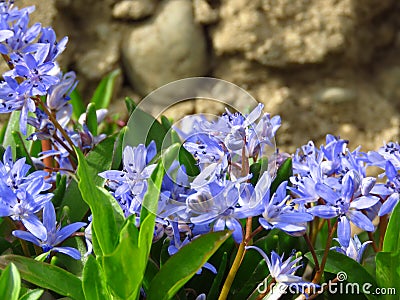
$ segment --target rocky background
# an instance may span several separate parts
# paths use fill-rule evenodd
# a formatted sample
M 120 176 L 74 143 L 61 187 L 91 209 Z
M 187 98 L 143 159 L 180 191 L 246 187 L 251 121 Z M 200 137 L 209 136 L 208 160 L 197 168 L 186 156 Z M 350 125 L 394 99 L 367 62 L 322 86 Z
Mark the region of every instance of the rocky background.
M 290 151 L 312 139 L 321 145 L 327 132 L 351 139 L 350 149 L 362 144 L 364 150 L 381 147 L 383 141 L 398 140 L 400 120 L 400 3 L 395 0 L 148 0 L 21 0 L 15 2 L 18 7 L 35 4 L 38 11 L 32 15 L 34 20 L 54 27 L 59 37 L 69 35 L 69 44 L 60 64 L 67 69 L 76 71 L 80 82 L 78 86 L 85 98 L 89 100 L 93 89 L 104 75 L 115 69 L 121 70 L 112 111 L 123 111 L 123 97 L 128 96 L 140 99 L 159 86 L 177 79 L 194 76 L 212 76 L 232 82 L 246 89 L 259 101 L 265 103 L 265 110 L 282 116 L 283 124 L 277 137 L 277 144 L 282 150 Z M 176 119 L 187 113 L 211 110 L 215 113 L 215 108 L 200 103 L 186 103 L 170 112 Z

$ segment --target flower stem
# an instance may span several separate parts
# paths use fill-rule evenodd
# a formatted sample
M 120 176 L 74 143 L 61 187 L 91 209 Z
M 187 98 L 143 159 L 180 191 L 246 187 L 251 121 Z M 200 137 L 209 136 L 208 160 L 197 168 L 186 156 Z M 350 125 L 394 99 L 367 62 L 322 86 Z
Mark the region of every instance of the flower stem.
M 319 264 L 314 247 L 307 233 L 306 232 L 303 236 L 305 240 L 312 255 L 314 262 L 316 270 L 319 270 L 320 268 Z
M 371 242 L 374 251 L 375 253 L 379 252 L 379 249 L 375 241 L 373 234 L 373 232 L 368 232 L 368 235 L 369 239 L 372 243 Z
M 388 217 L 389 216 L 385 215 L 381 217 L 380 216 L 379 231 L 380 234 L 379 239 L 379 251 L 382 251 L 383 247 L 384 239 L 386 232 L 386 231 L 388 224 Z
M 245 252 L 245 243 L 246 242 L 242 241 L 239 246 L 237 253 L 231 268 L 228 274 L 223 286 L 219 297 L 218 300 L 226 300 L 228 296 L 229 291 L 234 279 L 237 272 L 240 266 L 243 257 Z
M 240 244 L 233 263 L 222 288 L 220 295 L 218 299 L 219 300 L 226 300 L 228 295 L 234 279 L 243 259 L 246 251 L 245 247 L 250 240 L 251 240 L 252 230 L 252 217 L 248 217 L 246 221 L 246 231 L 245 236 Z
M 312 281 L 312 283 L 318 284 L 321 279 L 327 259 L 333 237 L 333 235 L 336 230 L 338 224 L 338 220 L 337 220 L 334 225 L 331 229 L 327 240 L 325 249 L 323 257 L 321 263 L 318 268 L 316 273 Z

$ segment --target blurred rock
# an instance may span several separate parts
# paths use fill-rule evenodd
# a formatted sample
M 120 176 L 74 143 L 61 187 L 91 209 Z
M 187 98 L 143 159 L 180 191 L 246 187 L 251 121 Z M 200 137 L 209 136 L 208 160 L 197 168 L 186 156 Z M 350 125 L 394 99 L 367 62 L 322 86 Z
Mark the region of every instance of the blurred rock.
M 145 22 L 141 25 L 131 29 L 123 40 L 122 49 L 123 61 L 127 76 L 135 90 L 144 95 L 165 84 L 178 79 L 195 76 L 201 76 L 207 74 L 208 68 L 206 43 L 203 30 L 194 20 L 193 11 L 191 2 L 186 0 L 169 0 L 161 3 L 154 17 Z
M 112 16 L 117 19 L 130 20 L 139 20 L 152 15 L 154 11 L 156 6 L 157 0 L 123 0 L 123 1 L 116 3 L 112 11 Z
M 393 27 L 388 24 L 382 27 L 383 34 L 375 35 L 376 28 L 381 28 L 381 23 L 374 24 L 366 22 L 391 6 L 395 2 L 390 0 L 381 1 L 371 0 L 361 2 L 349 0 L 329 0 L 325 1 L 317 0 L 291 1 L 292 0 L 263 1 L 231 0 L 233 1 L 222 1 L 220 9 L 220 16 L 221 20 L 213 30 L 212 35 L 213 44 L 217 55 L 241 53 L 248 59 L 257 61 L 267 66 L 284 67 L 293 64 L 320 63 L 324 61 L 328 55 L 343 53 L 346 59 L 350 59 L 350 63 L 366 62 L 370 60 L 374 49 L 388 44 L 393 38 Z
M 195 19 L 199 23 L 208 25 L 209 24 L 215 23 L 218 19 L 219 18 L 218 11 L 213 9 L 207 2 L 206 0 L 193 0 L 194 13 Z

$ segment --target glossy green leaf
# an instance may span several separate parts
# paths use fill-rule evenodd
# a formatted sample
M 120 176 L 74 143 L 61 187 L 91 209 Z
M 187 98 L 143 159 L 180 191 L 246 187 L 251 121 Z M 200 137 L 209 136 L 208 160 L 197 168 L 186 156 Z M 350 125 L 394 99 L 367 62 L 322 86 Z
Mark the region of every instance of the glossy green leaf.
M 17 300 L 20 292 L 21 286 L 21 280 L 20 275 L 16 267 L 13 263 L 10 263 L 5 269 L 2 273 L 0 279 L 0 288 L 2 299 L 4 299 Z
M 28 149 L 26 147 L 28 146 L 25 144 L 25 140 L 22 136 L 21 132 L 13 131 L 12 134 L 15 143 L 17 148 L 17 157 L 25 157 L 26 159 L 26 163 L 32 166 L 34 166 L 33 162 Z M 31 144 L 30 142 L 29 147 Z
M 156 144 L 158 153 L 162 149 L 168 148 L 171 144 L 171 139 L 170 134 L 167 134 L 168 132 L 155 118 L 146 112 L 137 107 L 136 107 L 132 113 L 129 120 L 128 125 L 128 129 L 125 135 L 124 145 L 136 146 L 140 144 L 148 145 L 153 139 Z
M 385 252 L 378 252 L 376 256 L 376 276 L 378 283 L 381 288 L 386 290 L 387 295 L 381 295 L 379 299 L 383 299 L 387 300 L 392 299 L 397 299 L 400 288 L 400 249 L 397 249 L 397 253 Z M 393 296 L 394 288 L 397 295 Z
M 221 259 L 221 262 L 217 270 L 217 273 L 214 279 L 211 287 L 209 292 L 206 296 L 210 299 L 217 299 L 220 291 L 221 289 L 223 279 L 226 271 L 227 261 L 227 256 L 228 258 L 227 252 L 224 252 L 224 253 Z
M 290 176 L 292 176 L 293 172 L 292 167 L 292 160 L 291 158 L 287 158 L 282 165 L 278 168 L 277 175 L 274 180 L 271 184 L 271 195 L 275 192 L 279 185 L 283 182 L 289 180 Z
M 250 166 L 250 173 L 253 175 L 250 181 L 253 186 L 255 186 L 258 181 L 260 174 L 262 174 L 266 171 L 268 170 L 268 159 L 266 158 L 261 158 L 261 159 L 251 165 Z
M 38 289 L 34 289 L 29 291 L 20 297 L 19 300 L 39 300 L 42 295 L 44 291 L 45 290 Z
M 111 169 L 112 159 L 109 153 L 113 153 L 115 141 L 118 135 L 116 134 L 108 137 L 97 145 L 94 148 L 85 158 L 85 160 L 88 166 L 88 172 L 96 186 L 103 186 L 105 181 L 102 177 L 98 176 L 99 173 Z M 60 213 L 64 207 L 70 207 L 69 217 L 72 222 L 81 221 L 88 211 L 88 206 L 83 199 L 80 191 L 79 190 L 77 181 L 73 179 L 68 186 L 65 192 L 63 199 L 61 203 L 58 217 L 61 217 Z M 121 212 L 118 203 L 113 203 L 113 207 Z
M 103 271 L 98 263 L 94 257 L 91 254 L 88 258 L 83 270 L 83 276 L 82 280 L 83 286 L 83 290 L 86 300 L 95 299 L 105 299 L 103 300 L 109 299 L 108 294 L 106 287 L 104 275 Z
M 123 144 L 124 136 L 127 130 L 127 127 L 123 127 L 120 131 L 115 141 L 112 158 L 111 168 L 109 169 L 115 170 L 119 169 L 122 159 L 123 148 Z
M 82 283 L 79 278 L 59 267 L 45 263 L 36 261 L 33 259 L 16 255 L 5 255 L 0 257 L 0 268 L 4 269 L 11 262 L 15 264 L 23 279 L 42 288 L 49 289 L 61 295 L 69 297 L 78 300 L 85 300 L 82 288 Z
M 147 263 L 145 274 L 143 280 L 143 287 L 146 293 L 148 291 L 150 284 L 150 283 L 157 273 L 158 273 L 159 269 L 158 265 L 150 257 Z
M 184 285 L 207 261 L 231 234 L 229 231 L 221 231 L 219 232 L 212 232 L 199 237 L 180 249 L 180 251 L 171 257 L 161 268 L 158 274 L 153 279 L 150 285 L 149 291 L 147 295 L 147 300 L 154 300 L 171 299 Z
M 384 239 L 383 247 L 383 251 L 386 252 L 394 252 L 399 250 L 400 248 L 400 236 L 399 231 L 400 209 L 400 205 L 398 204 L 397 204 L 390 216 L 389 222 L 386 231 Z
M 143 281 L 154 233 L 155 215 L 157 208 L 159 196 L 164 170 L 162 163 L 159 163 L 153 172 L 148 183 L 148 188 L 143 200 L 142 209 L 140 215 L 140 230 L 139 234 L 135 224 L 135 215 L 128 218 L 119 236 L 119 243 L 114 252 L 103 257 L 103 264 L 107 282 L 114 294 L 123 299 L 136 299 Z M 135 257 L 134 261 L 131 257 Z M 132 272 L 133 268 L 136 272 Z
M 78 186 L 82 196 L 83 200 L 87 203 L 91 210 L 93 218 L 92 224 L 92 228 L 94 232 L 101 250 L 101 253 L 96 253 L 96 249 L 94 249 L 97 256 L 112 253 L 117 245 L 118 238 L 119 226 L 124 218 L 122 211 L 115 199 L 108 191 L 96 184 L 93 172 L 89 169 L 89 165 L 81 151 L 76 149 L 79 165 L 78 164 L 77 174 L 79 178 Z M 116 210 L 118 206 L 120 210 Z
M 16 133 L 20 132 L 19 121 L 20 115 L 20 111 L 15 111 L 11 113 L 5 133 L 3 143 L 4 148 L 8 147 L 6 146 L 11 146 L 13 154 L 13 159 L 17 158 L 16 157 L 16 150 L 17 146 L 21 143 L 23 143 L 25 148 L 26 148 L 29 153 L 32 145 L 32 141 L 26 141 L 26 137 L 30 135 L 30 134 L 34 132 L 34 128 L 33 127 L 28 125 L 27 128 L 27 136 L 22 136 L 22 142 L 21 142 L 16 143 L 13 134 L 13 132 L 17 132 Z
M 85 111 L 85 107 L 84 102 L 78 91 L 75 89 L 70 95 L 71 100 L 70 101 L 71 104 L 73 109 L 72 116 L 75 120 L 78 120 L 81 114 L 83 114 Z
M 66 175 L 62 175 L 59 173 L 57 173 L 56 188 L 53 192 L 54 196 L 53 195 L 52 201 L 55 207 L 59 207 L 64 196 L 66 189 L 67 177 Z
M 125 103 L 128 113 L 129 117 L 131 115 L 136 108 L 136 104 L 134 100 L 129 97 L 126 97 L 125 99 Z
M 265 260 L 261 260 L 258 264 L 254 270 L 250 275 L 248 279 L 239 291 L 234 294 L 232 298 L 240 300 L 241 299 L 247 299 L 247 298 L 256 287 L 269 275 L 269 271 L 266 264 Z
M 197 176 L 200 172 L 198 165 L 197 167 L 197 162 L 194 158 L 192 154 L 187 151 L 183 146 L 181 146 L 179 152 L 179 162 L 184 165 L 186 169 L 186 173 L 190 176 Z
M 86 124 L 89 130 L 93 135 L 93 136 L 97 136 L 98 129 L 98 125 L 96 111 L 96 107 L 95 103 L 89 103 L 87 107 L 86 114 Z
M 120 69 L 116 69 L 102 79 L 95 91 L 91 101 L 93 103 L 96 105 L 97 109 L 108 108 L 112 98 L 115 82 L 115 81 L 117 77 L 121 73 Z
M 352 283 L 358 283 L 361 292 L 363 284 L 370 284 L 370 291 L 374 291 L 377 286 L 376 280 L 368 273 L 364 267 L 354 260 L 341 253 L 334 251 L 329 251 L 328 258 L 325 267 L 324 271 L 335 274 L 337 274 L 340 272 L 345 272 L 347 277 L 347 282 Z M 319 262 L 321 262 L 323 256 L 324 250 L 317 250 L 316 253 Z M 304 255 L 308 260 L 313 265 L 313 260 L 312 256 L 310 252 L 309 252 Z M 372 294 L 364 294 L 369 299 L 377 299 L 376 295 Z
M 107 284 L 114 295 L 122 299 L 135 299 L 140 289 L 141 283 L 143 279 L 147 258 L 144 260 L 141 251 L 138 247 L 138 231 L 135 224 L 135 216 L 130 216 L 127 220 L 119 235 L 119 242 L 114 252 L 103 256 L 102 258 L 102 262 Z

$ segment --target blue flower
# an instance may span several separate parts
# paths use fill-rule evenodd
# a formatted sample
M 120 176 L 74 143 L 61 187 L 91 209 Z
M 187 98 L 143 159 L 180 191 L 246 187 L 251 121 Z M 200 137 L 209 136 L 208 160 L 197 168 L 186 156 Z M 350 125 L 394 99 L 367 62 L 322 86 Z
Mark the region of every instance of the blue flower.
M 363 253 L 368 245 L 369 244 L 373 242 L 371 241 L 367 241 L 362 244 L 361 243 L 357 235 L 354 235 L 354 238 L 351 238 L 348 246 L 347 247 L 342 245 L 340 247 L 336 246 L 331 248 L 331 250 L 334 250 L 343 254 L 351 258 L 359 263 L 361 263 L 361 261 Z M 340 243 L 339 239 L 334 239 L 336 240 Z
M 187 212 L 190 217 L 190 222 L 197 225 L 203 225 L 211 223 L 214 223 L 213 227 L 214 231 L 220 231 L 225 229 L 225 227 L 233 231 L 232 235 L 236 243 L 240 243 L 242 241 L 243 237 L 242 227 L 238 219 L 245 217 L 240 212 L 240 207 L 237 206 L 239 201 L 239 189 L 235 183 L 228 181 L 223 186 L 215 182 L 212 182 L 200 188 L 196 189 L 196 193 L 189 195 L 186 200 Z
M 86 225 L 86 223 L 80 222 L 73 223 L 61 228 L 58 226 L 56 226 L 56 216 L 53 204 L 51 202 L 47 202 L 44 207 L 43 212 L 43 224 L 40 225 L 45 229 L 46 235 L 44 239 L 37 231 L 32 231 L 28 232 L 20 230 L 16 230 L 11 233 L 18 238 L 29 241 L 42 248 L 44 252 L 52 251 L 57 252 L 63 253 L 70 256 L 75 259 L 80 259 L 81 255 L 77 249 L 70 247 L 63 247 L 57 246 L 60 244 L 74 233 L 81 228 Z
M 357 183 L 360 181 L 356 171 L 349 171 L 343 178 L 341 191 L 335 191 L 326 185 L 318 182 L 315 188 L 316 191 L 326 203 L 325 205 L 315 205 L 308 210 L 310 213 L 321 218 L 328 219 L 338 216 L 338 237 L 341 245 L 347 247 L 349 244 L 351 231 L 350 225 L 350 221 L 360 228 L 367 231 L 374 231 L 374 226 L 368 217 L 361 212 L 360 210 L 369 208 L 375 205 L 379 200 L 379 198 L 369 194 L 369 192 L 372 188 L 373 184 L 368 180 L 363 180 L 363 184 Z M 362 192 L 358 192 L 360 188 Z
M 292 284 L 298 285 L 311 284 L 303 281 L 302 277 L 294 275 L 297 270 L 302 266 L 297 264 L 302 258 L 300 257 L 293 259 L 294 254 L 291 254 L 285 261 L 283 253 L 281 257 L 274 251 L 271 252 L 271 260 L 263 250 L 255 246 L 246 246 L 246 250 L 253 249 L 259 252 L 262 256 L 267 264 L 271 277 L 274 278 L 277 283 L 282 283 L 287 285 Z
M 115 170 L 111 170 L 99 173 L 99 176 L 108 180 L 108 186 L 114 190 L 114 196 L 117 200 L 122 199 L 126 202 L 121 205 L 127 208 L 129 213 L 134 213 L 138 210 L 140 210 L 140 206 L 144 195 L 147 190 L 147 181 L 156 166 L 155 164 L 148 164 L 156 154 L 156 147 L 154 141 L 152 141 L 147 148 L 142 143 L 136 147 L 126 146 L 123 153 L 123 171 Z M 122 195 L 127 194 L 126 197 Z
M 307 222 L 312 220 L 313 216 L 305 211 L 302 205 L 298 205 L 296 210 L 296 203 L 290 200 L 290 196 L 286 194 L 288 181 L 281 182 L 276 191 L 269 200 L 270 195 L 269 188 L 271 183 L 271 179 L 267 173 L 264 173 L 256 185 L 255 189 L 257 190 L 258 188 L 268 190 L 268 192 L 263 194 L 263 202 L 265 206 L 262 216 L 259 218 L 259 222 L 265 229 L 270 230 L 274 228 L 277 228 L 291 235 L 300 236 L 304 234 L 307 226 Z
M 36 233 L 39 238 L 46 239 L 46 233 L 42 226 L 38 218 L 35 214 L 41 210 L 45 204 L 51 200 L 53 194 L 49 193 L 45 194 L 40 194 L 41 191 L 46 189 L 47 185 L 42 178 L 36 178 L 26 185 L 13 192 L 11 188 L 6 185 L 3 181 L 0 181 L 0 217 L 8 216 L 17 221 L 21 221 L 28 230 Z
M 18 54 L 14 53 L 10 55 L 15 67 L 12 70 L 5 72 L 3 76 L 13 77 L 11 78 L 21 77 L 25 79 L 20 85 L 21 89 L 31 96 L 41 95 L 45 95 L 51 86 L 58 83 L 60 79 L 57 75 L 60 72 L 59 67 L 55 62 L 49 62 L 45 61 L 49 53 L 50 47 L 48 44 L 42 44 L 33 54 L 29 53 L 25 54 Z

